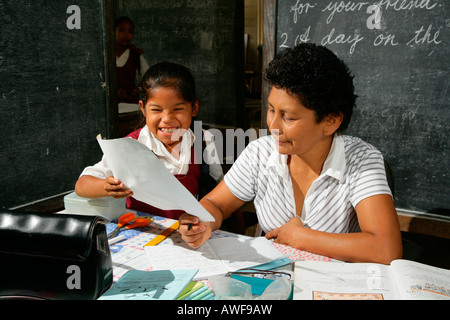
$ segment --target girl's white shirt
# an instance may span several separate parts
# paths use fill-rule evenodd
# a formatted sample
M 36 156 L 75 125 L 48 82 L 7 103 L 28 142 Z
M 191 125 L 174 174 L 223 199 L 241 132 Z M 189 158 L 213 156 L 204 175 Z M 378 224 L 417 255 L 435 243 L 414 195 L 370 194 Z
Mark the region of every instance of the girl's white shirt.
M 182 137 L 181 143 L 178 145 L 179 149 L 179 157 L 174 157 L 166 148 L 163 143 L 150 132 L 147 126 L 144 125 L 137 140 L 146 146 L 155 153 L 155 154 L 172 174 L 187 174 L 191 157 L 191 150 L 195 140 L 195 136 L 191 129 L 186 130 Z M 203 152 L 202 164 L 204 162 L 209 165 L 209 173 L 218 183 L 223 179 L 223 171 L 219 160 L 217 151 L 214 142 L 214 135 L 206 130 L 202 130 L 206 144 L 206 148 Z M 103 156 L 101 161 L 93 166 L 87 166 L 80 175 L 89 175 L 103 179 L 109 176 L 115 176 L 109 167 L 106 158 Z
M 136 72 L 136 78 L 138 82 L 139 82 L 144 74 L 149 68 L 149 65 L 141 53 L 140 58 L 140 63 L 141 67 L 139 71 Z M 130 49 L 126 49 L 122 54 L 120 57 L 116 57 L 116 66 L 119 67 L 124 67 L 127 62 L 130 55 Z

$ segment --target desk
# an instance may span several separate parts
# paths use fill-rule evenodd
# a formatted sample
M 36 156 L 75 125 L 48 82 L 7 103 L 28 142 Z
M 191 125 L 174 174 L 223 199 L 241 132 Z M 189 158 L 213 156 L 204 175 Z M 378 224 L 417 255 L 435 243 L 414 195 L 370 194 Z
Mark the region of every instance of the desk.
M 147 243 L 167 228 L 171 226 L 176 220 L 166 218 L 157 216 L 153 216 L 154 220 L 149 226 L 141 228 L 123 231 L 119 234 L 125 236 L 126 240 L 117 243 L 110 246 L 112 255 L 114 283 L 124 274 L 128 271 L 133 269 L 140 270 L 151 271 L 152 267 L 143 247 Z M 288 246 L 280 244 L 274 244 L 281 253 L 290 255 L 289 258 L 294 261 L 298 260 L 321 261 L 330 261 L 333 259 L 304 251 L 298 250 Z M 232 233 L 220 230 L 216 230 L 212 235 L 211 238 L 235 237 L 236 235 Z M 183 242 L 181 235 L 177 230 L 168 237 L 176 244 Z M 116 226 L 115 222 L 107 224 L 107 233 L 111 232 Z M 157 246 L 167 245 L 171 245 L 170 241 L 165 240 Z

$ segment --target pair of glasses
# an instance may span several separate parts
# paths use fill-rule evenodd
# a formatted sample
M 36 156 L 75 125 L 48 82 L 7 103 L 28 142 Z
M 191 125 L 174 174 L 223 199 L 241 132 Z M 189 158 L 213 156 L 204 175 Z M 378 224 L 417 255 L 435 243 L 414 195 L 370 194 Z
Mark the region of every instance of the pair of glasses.
M 265 279 L 271 279 L 273 280 L 278 278 L 282 278 L 291 279 L 291 274 L 290 274 L 286 272 L 277 271 L 265 270 L 254 269 L 248 268 L 250 269 L 242 269 L 238 271 L 232 272 L 228 272 L 225 276 L 231 277 L 234 275 L 240 275 L 253 277 Z

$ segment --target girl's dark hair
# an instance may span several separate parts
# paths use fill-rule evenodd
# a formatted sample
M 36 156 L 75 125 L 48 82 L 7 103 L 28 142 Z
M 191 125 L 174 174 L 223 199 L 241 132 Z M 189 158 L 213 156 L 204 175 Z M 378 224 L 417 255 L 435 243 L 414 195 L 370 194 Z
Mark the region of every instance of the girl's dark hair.
M 189 102 L 193 105 L 197 100 L 195 82 L 193 77 L 189 69 L 179 64 L 168 62 L 160 62 L 150 67 L 145 73 L 139 86 L 140 92 L 140 98 L 145 105 L 147 100 L 151 97 L 152 90 L 161 87 L 171 88 L 176 90 L 181 98 Z
M 343 120 L 337 132 L 342 133 L 349 125 L 357 97 L 354 93 L 353 77 L 345 63 L 341 60 L 331 51 L 324 47 L 309 43 L 302 43 L 293 48 L 286 49 L 277 54 L 266 70 L 264 77 L 270 84 L 279 89 L 283 89 L 300 100 L 305 107 L 315 111 L 317 123 L 321 122 L 327 115 L 343 115 Z

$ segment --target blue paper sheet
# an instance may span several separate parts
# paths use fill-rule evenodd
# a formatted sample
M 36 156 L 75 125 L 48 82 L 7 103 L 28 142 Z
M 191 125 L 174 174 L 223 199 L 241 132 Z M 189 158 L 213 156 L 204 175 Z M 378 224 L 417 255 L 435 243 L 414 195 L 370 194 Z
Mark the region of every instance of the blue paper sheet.
M 198 270 L 194 269 L 190 269 L 186 270 L 165 270 L 149 271 L 131 270 L 124 274 L 114 286 L 98 299 L 101 300 L 174 300 L 192 280 Z

